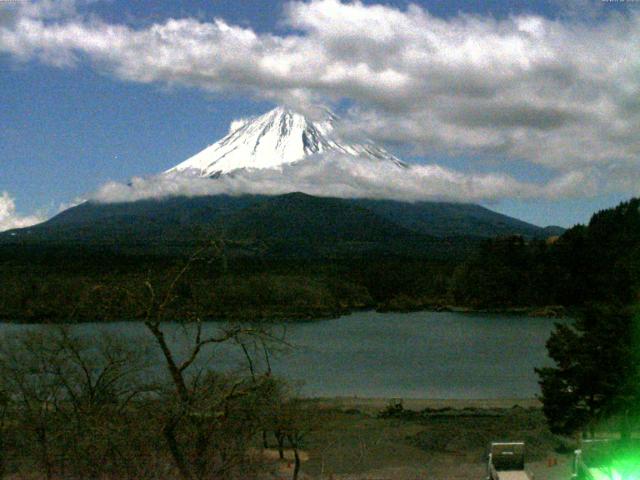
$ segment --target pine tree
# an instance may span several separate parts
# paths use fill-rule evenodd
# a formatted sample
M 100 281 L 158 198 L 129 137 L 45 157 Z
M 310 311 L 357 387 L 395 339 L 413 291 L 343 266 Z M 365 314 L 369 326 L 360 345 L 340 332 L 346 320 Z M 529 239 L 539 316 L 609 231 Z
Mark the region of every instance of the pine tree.
M 638 344 L 638 316 L 629 309 L 591 306 L 573 325 L 558 324 L 547 343 L 549 355 L 556 366 L 536 369 L 540 379 L 542 405 L 550 427 L 554 433 L 569 434 L 580 431 L 592 434 L 598 421 L 615 416 L 621 418 L 620 431 L 623 437 L 628 435 L 629 420 L 640 403 L 639 381 L 640 359 Z

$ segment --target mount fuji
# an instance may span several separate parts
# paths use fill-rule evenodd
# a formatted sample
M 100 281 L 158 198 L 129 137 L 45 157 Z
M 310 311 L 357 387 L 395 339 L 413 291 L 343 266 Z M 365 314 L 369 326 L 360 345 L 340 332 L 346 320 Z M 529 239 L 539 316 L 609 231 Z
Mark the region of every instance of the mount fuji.
M 239 170 L 272 169 L 280 169 L 284 166 L 292 164 L 314 155 L 332 153 L 366 159 L 373 161 L 390 162 L 400 168 L 405 168 L 405 164 L 381 147 L 372 142 L 358 143 L 350 143 L 339 140 L 336 135 L 336 127 L 340 120 L 336 115 L 326 109 L 320 121 L 313 122 L 303 115 L 283 107 L 278 107 L 258 117 L 233 122 L 228 135 L 164 173 L 188 173 L 203 177 L 213 177 Z
M 64 211 L 41 225 L 0 233 L 0 245 L 29 246 L 56 245 L 141 254 L 152 252 L 189 252 L 205 238 L 219 237 L 259 246 L 264 255 L 322 258 L 369 256 L 372 252 L 417 257 L 447 257 L 459 255 L 484 238 L 515 234 L 530 238 L 545 238 L 558 232 L 533 225 L 474 204 L 420 201 L 416 202 L 362 198 L 334 198 L 291 191 L 284 194 L 220 194 L 180 195 L 107 203 L 88 201 Z M 409 171 L 409 166 L 373 142 L 351 143 L 338 138 L 339 119 L 327 110 L 320 121 L 311 121 L 304 116 L 285 108 L 278 107 L 264 115 L 234 123 L 225 137 L 159 176 L 171 181 L 174 174 L 180 176 L 182 182 L 221 182 L 223 176 L 233 179 L 236 172 L 280 171 L 285 182 L 290 165 L 318 160 L 324 155 L 335 155 L 338 162 L 354 159 L 400 171 Z M 386 168 L 373 171 L 390 171 Z

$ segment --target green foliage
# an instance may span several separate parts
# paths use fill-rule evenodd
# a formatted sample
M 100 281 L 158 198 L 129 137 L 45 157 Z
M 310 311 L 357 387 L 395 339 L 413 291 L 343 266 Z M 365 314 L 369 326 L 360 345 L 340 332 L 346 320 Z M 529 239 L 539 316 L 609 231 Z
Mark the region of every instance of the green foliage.
M 325 202 L 310 196 L 283 196 L 256 204 L 248 200 L 229 200 L 231 206 L 220 204 L 215 214 L 241 207 L 236 234 L 251 238 L 229 242 L 227 268 L 219 262 L 200 262 L 177 292 L 169 313 L 179 318 L 196 299 L 203 318 L 234 319 L 301 319 L 340 315 L 354 309 L 371 308 L 400 311 L 447 307 L 451 305 L 481 309 L 563 306 L 577 309 L 591 302 L 627 304 L 637 298 L 640 287 L 640 200 L 635 199 L 594 215 L 588 226 L 576 226 L 551 242 L 513 235 L 485 241 L 475 238 L 430 238 L 391 234 L 389 216 L 399 208 L 394 203 L 358 202 L 346 206 L 338 201 Z M 0 244 L 0 319 L 7 321 L 40 322 L 134 320 L 145 314 L 137 307 L 146 293 L 143 285 L 147 280 L 160 285 L 173 275 L 193 245 L 187 242 L 168 249 L 150 241 L 142 251 L 104 245 L 54 245 Z M 201 199 L 194 203 L 175 200 L 173 207 L 182 215 L 208 219 L 207 201 Z M 409 230 L 413 220 L 424 222 L 431 218 L 423 207 L 416 207 L 401 221 Z M 113 206 L 115 218 L 130 218 L 141 206 Z M 146 221 L 161 222 L 162 205 L 145 203 L 151 217 Z M 319 207 L 319 217 L 299 224 L 286 219 L 306 215 L 311 208 Z M 339 213 L 322 236 L 311 233 L 323 226 L 322 216 L 329 216 Z M 370 213 L 352 216 L 368 209 L 375 209 L 386 221 L 374 223 Z M 102 207 L 87 205 L 73 215 L 87 211 L 87 221 Z M 268 228 L 276 220 L 282 224 L 278 231 L 269 233 Z M 377 241 L 365 241 L 367 232 Z M 203 230 L 190 241 L 208 233 Z
M 614 415 L 622 415 L 625 419 L 640 406 L 640 353 L 636 347 L 638 318 L 630 311 L 612 307 L 592 306 L 573 325 L 559 324 L 547 342 L 548 353 L 557 366 L 537 369 L 539 375 L 545 414 L 553 433 L 569 434 L 582 430 L 593 432 L 596 423 Z
M 343 199 L 310 196 L 301 192 L 274 196 L 225 196 L 180 197 L 113 204 L 86 202 L 67 210 L 41 225 L 0 235 L 0 244 L 44 247 L 48 245 L 80 246 L 106 249 L 114 253 L 158 254 L 165 255 L 188 251 L 208 238 L 221 237 L 237 240 L 258 240 L 257 249 L 286 256 L 333 255 L 342 252 L 359 255 L 375 251 L 399 253 L 410 249 L 416 254 L 439 245 L 451 249 L 457 246 L 453 239 L 463 237 L 489 238 L 498 235 L 520 234 L 530 238 L 547 236 L 546 230 L 476 205 L 439 202 L 420 202 L 410 203 L 387 200 Z M 432 241 L 436 238 L 446 239 L 445 243 Z
M 478 308 L 525 306 L 548 304 L 548 287 L 546 283 L 550 275 L 546 264 L 539 261 L 547 254 L 547 245 L 543 242 L 527 242 L 521 237 L 507 237 L 485 242 L 475 255 L 456 269 L 452 280 L 450 292 L 456 304 L 472 306 Z
M 340 315 L 354 309 L 373 308 L 402 310 L 423 308 L 446 303 L 448 280 L 453 267 L 446 263 L 407 258 L 383 258 L 309 261 L 298 259 L 282 259 L 274 260 L 234 257 L 225 273 L 218 262 L 201 262 L 194 266 L 187 280 L 181 282 L 176 291 L 176 298 L 167 313 L 177 319 L 186 314 L 195 301 L 203 318 L 255 320 L 302 319 Z M 0 282 L 5 288 L 0 289 L 0 319 L 6 321 L 56 323 L 63 322 L 136 320 L 142 318 L 144 311 L 140 306 L 146 294 L 145 280 L 161 286 L 174 276 L 183 258 L 155 258 L 120 255 L 100 257 L 82 255 L 63 260 L 53 256 L 0 259 Z
M 595 213 L 587 226 L 577 226 L 567 231 L 556 240 L 547 242 L 526 240 L 521 237 L 507 237 L 488 241 L 473 255 L 456 269 L 451 284 L 451 296 L 456 304 L 485 308 L 517 306 L 563 305 L 569 307 L 581 307 L 590 303 L 628 304 L 638 298 L 640 287 L 640 199 L 633 199 L 614 208 Z

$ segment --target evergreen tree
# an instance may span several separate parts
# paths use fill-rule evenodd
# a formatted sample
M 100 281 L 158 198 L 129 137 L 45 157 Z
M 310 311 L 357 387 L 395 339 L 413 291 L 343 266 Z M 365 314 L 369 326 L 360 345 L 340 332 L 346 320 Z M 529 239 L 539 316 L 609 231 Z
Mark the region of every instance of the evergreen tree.
M 535 369 L 539 376 L 542 393 L 543 409 L 553 433 L 569 434 L 579 431 L 588 432 L 593 435 L 596 423 L 600 420 L 616 416 L 621 418 L 620 432 L 623 437 L 628 435 L 629 420 L 640 402 L 639 387 L 640 358 L 637 339 L 638 315 L 627 309 L 598 306 L 592 306 L 585 310 L 583 315 L 572 325 L 558 324 L 547 343 L 549 355 L 555 363 L 555 367 Z

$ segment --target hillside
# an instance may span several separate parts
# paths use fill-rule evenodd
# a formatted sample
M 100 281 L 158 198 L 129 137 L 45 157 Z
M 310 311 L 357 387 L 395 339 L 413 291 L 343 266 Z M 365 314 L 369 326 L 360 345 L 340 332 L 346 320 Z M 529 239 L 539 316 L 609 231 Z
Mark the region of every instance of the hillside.
M 640 199 L 636 198 L 612 208 L 595 213 L 588 224 L 575 226 L 550 242 L 526 242 L 519 238 L 505 238 L 484 242 L 474 255 L 458 267 L 453 284 L 452 293 L 456 303 L 483 308 L 512 306 L 557 305 L 581 307 L 589 303 L 627 304 L 640 298 Z
M 219 238 L 260 242 L 266 252 L 287 256 L 357 255 L 369 251 L 374 251 L 413 256 L 438 255 L 454 256 L 465 252 L 470 242 L 501 235 L 521 235 L 527 238 L 547 238 L 546 230 L 476 205 L 432 202 L 409 203 L 386 200 L 358 200 L 317 197 L 299 193 L 276 196 L 237 196 L 177 197 L 160 200 L 145 200 L 129 203 L 102 204 L 89 202 L 74 207 L 39 225 L 0 234 L 0 245 L 26 246 L 49 245 L 75 245 L 132 253 L 183 253 L 208 239 Z
M 212 240 L 226 239 L 224 267 L 217 260 L 198 266 L 190 274 L 175 305 L 175 315 L 195 297 L 207 318 L 314 318 L 367 308 L 402 310 L 428 308 L 447 304 L 449 286 L 455 266 L 466 259 L 484 241 L 498 234 L 532 236 L 545 234 L 545 230 L 474 205 L 337 199 L 294 193 L 277 196 L 236 196 L 185 197 L 112 204 L 85 203 L 69 209 L 41 225 L 0 234 L 0 282 L 7 287 L 0 294 L 0 318 L 11 321 L 111 320 L 137 318 L 140 314 L 125 297 L 112 298 L 108 292 L 127 292 L 144 299 L 144 284 L 149 278 L 161 284 L 170 279 L 185 257 Z

